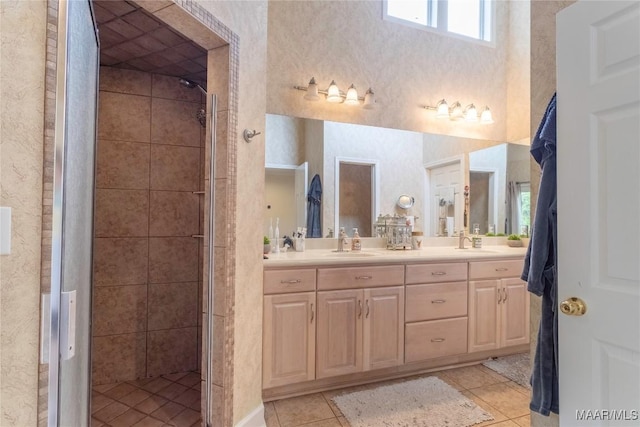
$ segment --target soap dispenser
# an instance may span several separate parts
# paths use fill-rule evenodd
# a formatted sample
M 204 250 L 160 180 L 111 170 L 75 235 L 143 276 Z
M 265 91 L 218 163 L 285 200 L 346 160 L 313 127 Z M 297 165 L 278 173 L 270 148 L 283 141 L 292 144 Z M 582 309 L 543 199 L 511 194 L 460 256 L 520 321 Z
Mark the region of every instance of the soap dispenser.
M 360 251 L 361 249 L 361 240 L 357 228 L 353 228 L 353 233 L 351 249 L 353 251 Z

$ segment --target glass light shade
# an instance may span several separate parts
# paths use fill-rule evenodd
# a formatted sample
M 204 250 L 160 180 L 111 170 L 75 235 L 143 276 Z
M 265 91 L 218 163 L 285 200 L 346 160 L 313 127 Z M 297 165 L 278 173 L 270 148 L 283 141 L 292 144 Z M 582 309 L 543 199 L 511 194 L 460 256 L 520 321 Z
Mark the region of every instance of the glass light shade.
M 482 112 L 480 118 L 480 122 L 483 124 L 490 124 L 494 122 L 493 120 L 491 111 L 487 105 Z
M 460 103 L 456 101 L 451 108 L 451 113 L 450 117 L 453 121 L 454 120 L 462 118 L 463 114 L 463 110 L 461 105 Z
M 372 109 L 374 108 L 375 100 L 375 95 L 370 87 L 365 94 L 363 108 L 366 109 Z
M 358 105 L 359 103 L 357 91 L 354 85 L 352 84 L 348 89 L 346 94 L 345 103 L 345 104 L 350 105 Z
M 465 121 L 470 122 L 477 122 L 478 120 L 478 115 L 477 110 L 473 103 L 471 104 L 465 108 Z
M 437 112 L 436 113 L 436 117 L 439 118 L 448 118 L 449 116 L 449 107 L 445 100 L 443 99 L 437 103 L 436 108 Z
M 339 89 L 336 84 L 333 80 L 332 81 L 327 91 L 327 101 L 330 102 L 334 103 L 338 103 L 342 102 L 342 97 L 341 97 Z
M 314 77 L 313 79 L 313 76 L 309 83 L 307 88 L 307 92 L 304 97 L 305 100 L 314 101 L 319 101 L 320 98 L 318 92 L 318 87 Z

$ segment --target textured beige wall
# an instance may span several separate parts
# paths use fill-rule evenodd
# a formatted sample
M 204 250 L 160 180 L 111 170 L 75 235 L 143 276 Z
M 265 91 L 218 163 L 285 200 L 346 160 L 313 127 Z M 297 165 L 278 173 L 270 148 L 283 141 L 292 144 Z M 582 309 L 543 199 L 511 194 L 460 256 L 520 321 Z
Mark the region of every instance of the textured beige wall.
M 41 240 L 44 90 L 46 2 L 4 1 L 0 2 L 1 18 L 0 88 L 1 110 L 0 169 L 0 205 L 12 207 L 12 254 L 0 256 L 0 323 L 1 327 L 0 336 L 0 426 L 32 426 L 37 424 L 38 351 Z
M 200 1 L 201 5 L 237 35 L 240 39 L 238 117 L 237 170 L 229 169 L 229 174 L 237 174 L 237 187 L 229 190 L 237 196 L 236 229 L 232 231 L 236 242 L 236 266 L 234 342 L 233 415 L 234 425 L 261 404 L 262 311 L 262 250 L 264 195 L 264 139 L 266 100 L 267 0 L 254 1 Z M 263 132 L 248 144 L 242 139 L 242 132 L 246 128 Z
M 531 56 L 530 60 L 531 68 L 531 105 L 530 110 L 531 136 L 534 136 L 549 101 L 556 89 L 556 44 L 555 40 L 556 28 L 555 14 L 575 2 L 571 0 L 557 1 L 541 0 L 531 1 Z M 530 321 L 531 335 L 531 350 L 533 356 L 536 347 L 540 318 L 540 301 L 538 297 L 532 296 L 531 301 Z M 540 176 L 540 170 L 538 165 L 532 158 L 531 163 L 531 213 L 533 219 L 536 206 Z M 544 417 L 532 411 L 531 422 L 532 427 L 553 427 L 559 424 L 557 415 L 553 414 L 549 417 Z
M 529 136 L 530 129 L 530 86 L 530 2 L 517 0 L 509 2 L 509 30 L 507 60 L 507 103 L 508 107 L 507 116 L 507 128 L 506 141 L 510 142 Z
M 496 1 L 497 38 L 496 47 L 485 46 L 382 20 L 382 1 L 270 1 L 269 6 L 267 111 L 272 113 L 417 131 L 505 141 L 507 137 L 507 85 L 508 35 L 522 26 L 508 27 L 510 2 Z M 334 79 L 344 92 L 352 82 L 362 95 L 370 85 L 379 100 L 374 110 L 303 100 L 303 92 L 291 89 L 295 85 L 306 85 L 313 75 L 322 90 Z M 435 114 L 419 107 L 426 105 L 435 105 L 442 97 L 451 103 L 458 100 L 465 105 L 472 102 L 479 107 L 489 104 L 497 122 L 488 126 L 435 119 Z M 526 92 L 527 79 L 523 75 L 509 86 L 513 93 Z M 519 38 L 517 46 L 526 45 L 526 35 Z M 519 23 L 526 19 L 526 13 L 517 12 Z

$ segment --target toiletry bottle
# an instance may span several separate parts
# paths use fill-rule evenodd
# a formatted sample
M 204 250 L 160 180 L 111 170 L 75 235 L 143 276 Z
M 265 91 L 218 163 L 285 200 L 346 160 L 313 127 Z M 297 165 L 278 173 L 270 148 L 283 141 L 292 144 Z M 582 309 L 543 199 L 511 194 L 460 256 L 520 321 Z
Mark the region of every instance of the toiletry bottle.
M 274 238 L 273 220 L 272 216 L 270 219 L 269 232 L 269 236 L 268 234 L 269 239 L 273 240 Z
M 276 220 L 276 225 L 274 234 L 275 244 L 275 253 L 280 253 L 279 238 L 280 231 L 279 230 L 279 217 L 277 217 Z
M 361 249 L 361 240 L 357 228 L 353 228 L 353 233 L 351 249 L 353 251 L 360 251 Z

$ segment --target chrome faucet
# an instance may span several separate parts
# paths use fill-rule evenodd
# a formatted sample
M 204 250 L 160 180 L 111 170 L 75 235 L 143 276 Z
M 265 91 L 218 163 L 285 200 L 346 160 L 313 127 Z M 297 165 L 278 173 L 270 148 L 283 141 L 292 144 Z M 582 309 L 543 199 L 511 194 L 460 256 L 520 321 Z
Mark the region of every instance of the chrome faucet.
M 458 249 L 466 249 L 464 245 L 465 244 L 465 240 L 467 240 L 472 243 L 473 242 L 470 238 L 465 236 L 464 232 L 464 228 L 459 231 L 459 244 Z

